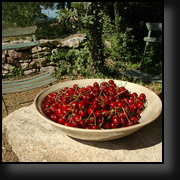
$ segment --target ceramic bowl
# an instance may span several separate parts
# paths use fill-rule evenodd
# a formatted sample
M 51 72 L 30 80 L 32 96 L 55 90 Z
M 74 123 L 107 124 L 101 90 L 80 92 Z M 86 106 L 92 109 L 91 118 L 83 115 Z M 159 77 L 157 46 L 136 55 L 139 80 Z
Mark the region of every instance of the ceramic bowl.
M 141 118 L 138 124 L 127 127 L 118 128 L 110 129 L 101 129 L 97 130 L 87 129 L 72 127 L 65 126 L 52 121 L 44 114 L 41 108 L 42 100 L 50 93 L 62 88 L 67 87 L 72 87 L 73 84 L 78 84 L 80 88 L 88 85 L 92 85 L 95 82 L 100 82 L 107 81 L 110 79 L 83 79 L 81 80 L 75 80 L 63 82 L 54 85 L 40 92 L 36 97 L 34 101 L 34 105 L 37 112 L 37 113 L 42 120 L 49 123 L 58 128 L 61 132 L 62 133 L 68 136 L 79 139 L 91 141 L 105 141 L 112 140 L 124 137 L 129 135 L 137 131 L 157 119 L 157 118 L 160 114 L 162 110 L 162 104 L 161 100 L 154 92 L 147 88 L 143 86 L 133 83 L 125 81 L 118 80 L 114 80 L 115 83 L 119 86 L 124 86 L 131 92 L 135 92 L 138 94 L 143 93 L 146 95 L 147 101 L 147 106 L 143 112 L 141 114 Z

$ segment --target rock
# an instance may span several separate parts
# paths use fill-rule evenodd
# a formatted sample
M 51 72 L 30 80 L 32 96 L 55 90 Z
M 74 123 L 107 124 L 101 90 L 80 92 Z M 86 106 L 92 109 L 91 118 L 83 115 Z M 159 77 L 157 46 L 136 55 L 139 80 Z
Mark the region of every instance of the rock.
M 41 54 L 39 53 L 50 52 L 51 50 L 51 48 L 47 47 L 48 46 L 44 47 L 39 46 L 32 48 L 32 53 L 35 54 L 39 54 L 37 53 Z
M 6 117 L 2 121 L 2 128 L 3 134 L 7 135 L 7 140 L 15 154 L 16 154 L 20 162 L 162 162 L 162 147 L 161 136 L 159 135 L 161 122 L 157 121 L 153 124 L 149 125 L 138 132 L 124 138 L 112 141 L 102 142 L 91 142 L 80 140 L 75 139 L 62 134 L 60 130 L 52 125 L 46 122 L 39 117 L 34 109 L 34 105 L 29 105 L 31 106 L 24 107 L 13 112 Z
M 31 55 L 30 51 L 25 50 L 27 51 L 21 51 L 9 50 L 8 53 L 8 57 L 6 59 L 7 63 L 14 65 L 17 63 L 20 58 L 21 60 L 24 59 L 28 59 L 32 56 Z
M 42 47 L 42 51 L 47 51 L 45 52 L 50 51 L 51 51 L 51 48 L 47 47 Z
M 32 62 L 32 61 L 31 57 L 30 59 L 19 60 L 19 63 L 28 63 Z
M 6 63 L 6 55 L 4 51 L 2 51 L 2 64 Z
M 45 57 L 43 61 L 41 61 L 41 68 L 45 66 L 48 66 L 50 63 L 51 62 L 47 59 Z
M 74 47 L 76 47 L 74 48 L 79 47 L 81 41 L 82 42 L 84 39 L 84 37 L 78 37 L 80 36 L 76 37 L 73 37 L 69 39 L 65 40 L 62 41 L 62 45 L 60 46 L 65 47 L 70 47 L 70 48 Z M 60 45 L 56 46 L 59 47 L 59 46 Z
M 28 63 L 24 62 L 26 63 L 21 63 L 21 66 L 23 70 L 27 69 L 29 65 L 29 63 Z
M 35 68 L 36 69 L 39 65 L 40 67 L 40 62 L 38 61 L 35 60 L 37 59 L 33 59 L 31 63 L 29 63 L 29 68 L 31 69 Z
M 54 66 L 56 66 L 56 63 L 52 62 L 49 62 L 49 65 Z
M 38 70 L 34 69 L 28 69 L 30 70 L 25 70 L 24 73 L 24 75 L 28 75 L 36 72 Z
M 40 46 L 43 47 L 55 47 L 60 44 L 61 44 L 61 39 L 57 39 L 51 40 L 42 39 L 38 42 L 40 42 Z
M 30 68 L 36 67 L 40 67 L 43 66 L 41 67 L 46 66 L 51 63 L 50 62 L 47 58 L 43 57 L 45 58 L 41 58 L 33 59 L 29 65 Z
M 8 55 L 13 58 L 18 58 L 19 53 L 18 53 L 14 50 L 8 50 Z
M 42 47 L 38 46 L 32 48 L 32 52 L 33 54 L 38 52 L 42 51 Z
M 41 65 L 43 63 L 48 61 L 48 59 L 44 57 L 43 58 L 39 58 L 33 59 L 31 63 L 29 64 L 32 65 L 36 63 L 37 65 Z
M 52 53 L 50 52 L 38 52 L 40 53 L 36 53 L 32 54 L 32 58 L 38 58 L 38 56 L 46 56 Z
M 15 67 L 12 65 L 8 64 L 4 64 L 2 67 L 3 70 L 12 71 L 12 69 Z
M 18 63 L 17 59 L 15 59 L 11 57 L 6 57 L 6 63 L 10 64 L 11 65 L 16 65 Z
M 2 70 L 2 75 L 4 76 L 10 72 L 7 70 Z
M 55 68 L 54 66 L 48 66 L 44 67 L 41 67 L 40 72 L 54 72 Z

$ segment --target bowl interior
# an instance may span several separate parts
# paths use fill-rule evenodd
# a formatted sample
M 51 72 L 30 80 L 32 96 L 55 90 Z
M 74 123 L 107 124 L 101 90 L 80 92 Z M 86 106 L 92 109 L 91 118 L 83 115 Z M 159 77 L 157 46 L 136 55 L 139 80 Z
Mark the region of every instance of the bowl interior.
M 137 84 L 119 80 L 114 80 L 115 83 L 119 86 L 123 86 L 129 90 L 131 92 L 135 92 L 138 94 L 143 93 L 146 95 L 147 101 L 145 110 L 141 113 L 141 117 L 139 121 L 141 123 L 129 127 L 117 128 L 112 130 L 120 129 L 126 129 L 141 126 L 143 126 L 155 120 L 160 114 L 162 110 L 162 103 L 160 99 L 154 92 L 147 88 L 143 86 Z M 38 112 L 41 116 L 44 119 L 53 124 L 57 126 L 62 127 L 69 129 L 72 129 L 85 130 L 85 129 L 70 127 L 65 126 L 54 122 L 46 117 L 41 108 L 41 105 L 44 98 L 50 93 L 58 90 L 65 87 L 72 87 L 73 84 L 78 84 L 80 88 L 88 85 L 92 85 L 95 81 L 96 82 L 100 83 L 104 81 L 108 81 L 110 79 L 83 79 L 81 80 L 76 80 L 68 81 L 56 84 L 40 92 L 36 97 L 34 101 L 35 107 Z M 89 130 L 92 131 L 103 131 L 101 130 Z M 107 129 L 111 131 L 112 129 L 111 129 Z

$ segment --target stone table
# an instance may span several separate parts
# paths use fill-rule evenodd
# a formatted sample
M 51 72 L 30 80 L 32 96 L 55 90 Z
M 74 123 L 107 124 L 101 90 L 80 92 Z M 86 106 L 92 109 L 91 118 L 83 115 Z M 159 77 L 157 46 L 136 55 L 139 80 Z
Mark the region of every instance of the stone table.
M 143 128 L 137 132 L 133 134 L 123 138 L 111 141 L 101 142 L 94 142 L 82 140 L 78 140 L 67 136 L 62 134 L 57 128 L 40 119 L 35 110 L 33 104 L 15 111 L 3 119 L 3 132 L 7 137 L 8 142 L 19 159 L 20 162 L 162 162 L 162 142 L 161 138 L 162 132 L 162 123 L 161 117 L 156 120 L 152 123 Z

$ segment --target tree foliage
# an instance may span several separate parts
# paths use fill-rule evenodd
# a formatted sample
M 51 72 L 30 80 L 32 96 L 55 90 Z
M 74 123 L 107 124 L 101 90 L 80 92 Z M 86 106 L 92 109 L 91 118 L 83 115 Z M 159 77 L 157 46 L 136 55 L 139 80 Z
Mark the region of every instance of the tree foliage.
M 102 19 L 103 11 L 102 13 L 103 3 L 101 2 L 92 2 L 89 7 L 88 11 L 88 15 L 91 16 L 92 20 L 91 18 L 92 23 L 90 23 L 89 27 L 88 36 L 89 44 L 89 48 L 93 62 L 93 67 L 95 72 L 101 72 L 103 71 L 104 61 L 103 47 L 102 38 L 102 34 L 103 24 Z
M 105 56 L 109 57 L 117 62 L 126 62 L 130 61 L 135 64 L 142 56 L 144 45 L 143 38 L 146 34 L 145 22 L 155 22 L 162 21 L 162 13 L 163 11 L 161 3 L 147 2 L 133 2 L 113 1 L 111 2 L 57 2 L 57 7 L 59 10 L 58 24 L 56 23 L 53 24 L 53 30 L 49 30 L 47 21 L 44 26 L 37 28 L 42 31 L 40 33 L 49 38 L 48 33 L 60 34 L 58 30 L 62 30 L 62 33 L 74 33 L 78 31 L 82 32 L 86 32 L 87 38 L 85 49 L 69 51 L 70 55 L 69 57 L 67 52 L 62 56 L 67 55 L 68 59 L 72 59 L 76 64 L 70 63 L 65 59 L 59 67 L 64 67 L 63 73 L 75 72 L 79 73 L 83 71 L 87 74 L 89 68 L 89 72 L 96 74 L 100 72 L 104 72 Z M 36 23 L 37 18 L 46 18 L 41 12 L 41 5 L 46 9 L 49 8 L 54 9 L 54 2 L 2 2 L 2 8 L 3 26 L 6 25 L 28 26 Z M 111 42 L 111 48 L 104 47 L 104 38 L 102 41 L 102 36 Z M 56 30 L 54 24 L 58 25 Z M 103 35 L 107 33 L 107 36 Z
M 54 2 L 2 2 L 2 22 L 3 26 L 24 26 L 28 26 L 36 24 L 37 20 L 37 19 L 44 18 L 46 19 L 47 17 L 41 13 L 41 7 L 42 5 L 45 9 L 50 8 L 52 9 L 54 6 Z

